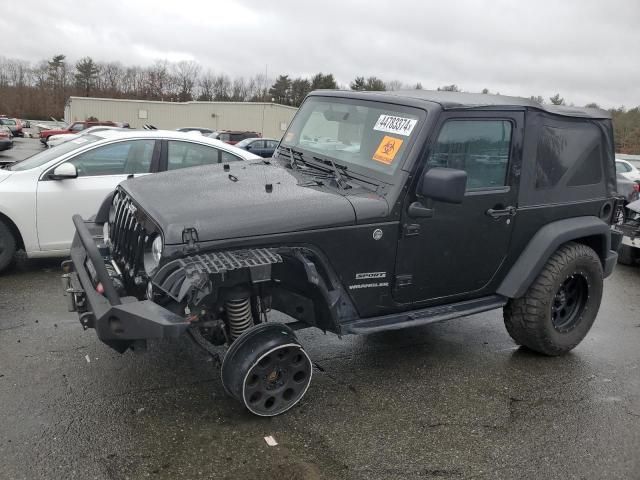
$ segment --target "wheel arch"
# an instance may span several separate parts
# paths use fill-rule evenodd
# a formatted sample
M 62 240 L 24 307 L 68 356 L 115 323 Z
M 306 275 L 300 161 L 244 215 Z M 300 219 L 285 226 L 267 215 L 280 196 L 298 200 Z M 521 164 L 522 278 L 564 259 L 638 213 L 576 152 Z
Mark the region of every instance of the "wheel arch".
M 586 245 L 593 249 L 598 255 L 604 267 L 607 256 L 611 246 L 611 237 L 610 226 L 602 220 L 594 216 L 584 216 L 555 221 L 544 225 L 532 238 L 502 281 L 496 293 L 509 298 L 517 298 L 523 296 L 528 288 L 538 275 L 551 255 L 563 244 L 572 241 Z
M 13 235 L 16 241 L 16 250 L 25 249 L 24 241 L 21 233 L 19 229 L 13 220 L 9 217 L 1 212 L 0 213 L 0 222 L 3 222 L 9 229 Z

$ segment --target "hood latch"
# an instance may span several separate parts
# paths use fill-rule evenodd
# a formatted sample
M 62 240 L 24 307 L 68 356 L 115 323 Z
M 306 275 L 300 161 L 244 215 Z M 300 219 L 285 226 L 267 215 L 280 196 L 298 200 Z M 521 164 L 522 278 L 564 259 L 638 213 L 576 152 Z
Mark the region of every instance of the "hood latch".
M 198 235 L 197 230 L 193 227 L 186 227 L 182 233 L 182 237 L 183 243 L 186 243 L 189 250 L 195 250 L 196 246 L 195 246 L 198 241 Z

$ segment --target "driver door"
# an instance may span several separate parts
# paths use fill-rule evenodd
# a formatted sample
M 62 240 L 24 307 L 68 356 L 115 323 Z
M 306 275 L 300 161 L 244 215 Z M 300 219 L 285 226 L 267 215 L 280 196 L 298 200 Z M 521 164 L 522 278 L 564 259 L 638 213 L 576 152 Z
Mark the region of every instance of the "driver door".
M 394 291 L 394 299 L 400 303 L 428 302 L 434 304 L 454 301 L 453 297 L 470 298 L 488 294 L 492 280 L 506 257 L 512 233 L 517 205 L 516 182 L 524 117 L 521 112 L 468 112 L 444 114 L 436 130 L 436 139 L 420 165 L 422 173 L 431 167 L 446 167 L 467 171 L 467 185 L 462 204 L 449 204 L 416 197 L 416 185 L 404 209 L 402 223 L 404 231 L 399 242 Z M 417 200 L 431 208 L 431 216 L 418 218 L 409 215 L 407 205 Z
M 37 226 L 40 249 L 46 251 L 69 250 L 74 232 L 74 228 L 71 218 L 76 213 L 86 219 L 96 214 L 99 207 L 104 199 L 121 182 L 129 177 L 141 175 L 151 172 L 159 157 L 159 141 L 143 139 L 145 140 L 128 140 L 101 146 L 84 152 L 67 160 L 77 168 L 78 178 L 55 180 L 50 177 L 53 168 L 41 176 L 37 189 Z

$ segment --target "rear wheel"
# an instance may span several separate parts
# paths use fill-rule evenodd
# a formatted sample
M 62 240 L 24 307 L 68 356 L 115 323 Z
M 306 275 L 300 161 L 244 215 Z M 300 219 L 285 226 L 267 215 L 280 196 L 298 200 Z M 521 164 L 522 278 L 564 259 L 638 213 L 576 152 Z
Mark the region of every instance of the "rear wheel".
M 602 295 L 603 283 L 602 265 L 598 256 L 593 249 L 585 245 L 572 242 L 564 245 L 555 252 L 523 297 L 510 300 L 504 309 L 504 320 L 508 333 L 519 344 L 546 355 L 561 355 L 575 348 L 586 335 L 590 329 L 598 312 Z
M 0 221 L 0 272 L 9 266 L 13 262 L 16 250 L 16 240 L 11 230 L 4 222 Z

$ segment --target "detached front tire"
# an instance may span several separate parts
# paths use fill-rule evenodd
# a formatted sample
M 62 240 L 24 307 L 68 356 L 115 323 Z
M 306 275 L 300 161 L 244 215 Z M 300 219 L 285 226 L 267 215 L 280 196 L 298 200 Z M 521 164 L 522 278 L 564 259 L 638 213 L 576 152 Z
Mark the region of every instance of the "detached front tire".
M 510 300 L 504 309 L 504 320 L 508 333 L 517 343 L 542 354 L 553 356 L 565 354 L 577 346 L 587 334 L 593 324 L 599 309 L 603 288 L 603 271 L 601 262 L 595 251 L 586 245 L 571 242 L 562 246 L 551 256 L 538 276 L 523 297 Z
M 0 221 L 0 273 L 13 262 L 16 251 L 16 240 L 13 234 L 9 228 L 4 222 Z

